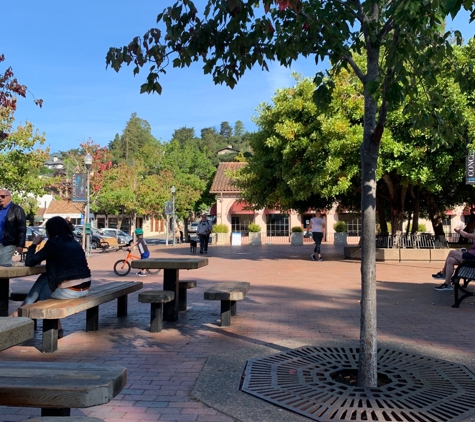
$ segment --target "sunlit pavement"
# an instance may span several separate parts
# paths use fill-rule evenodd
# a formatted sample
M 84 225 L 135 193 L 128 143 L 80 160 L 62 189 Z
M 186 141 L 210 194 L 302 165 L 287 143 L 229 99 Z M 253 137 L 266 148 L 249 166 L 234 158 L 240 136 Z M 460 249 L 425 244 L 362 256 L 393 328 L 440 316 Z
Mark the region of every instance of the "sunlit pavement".
M 111 421 L 189 421 L 228 422 L 236 420 L 189 397 L 208 357 L 257 345 L 273 346 L 286 341 L 302 344 L 339 340 L 354 341 L 358 347 L 360 323 L 360 262 L 343 260 L 342 249 L 329 244 L 322 245 L 323 262 L 311 261 L 312 245 L 292 246 L 287 244 L 255 246 L 210 246 L 208 255 L 209 265 L 200 269 L 180 272 L 180 279 L 196 279 L 198 287 L 188 291 L 188 311 L 180 314 L 179 322 L 165 324 L 161 333 L 149 333 L 149 306 L 138 302 L 136 293 L 129 296 L 129 316 L 117 320 L 115 302 L 100 306 L 99 331 L 85 333 L 85 312 L 62 320 L 65 337 L 59 341 L 59 350 L 52 354 L 41 354 L 41 321 L 34 340 L 0 353 L 1 360 L 113 363 L 126 366 L 128 370 L 128 386 L 108 404 L 86 409 L 72 409 L 72 415 L 85 415 Z M 399 342 L 409 346 L 430 348 L 434 353 L 448 351 L 474 359 L 475 340 L 470 323 L 475 315 L 475 300 L 465 300 L 459 309 L 450 308 L 453 302 L 452 292 L 437 292 L 432 288 L 438 284 L 430 275 L 441 269 L 442 263 L 414 262 L 388 262 L 377 264 L 378 312 L 378 341 Z M 245 300 L 237 303 L 238 312 L 230 327 L 220 328 L 219 323 L 219 302 L 203 301 L 203 292 L 216 283 L 226 281 L 249 281 L 251 288 Z M 132 272 L 126 277 L 117 277 L 112 270 L 114 262 L 125 256 L 125 252 L 102 253 L 94 251 L 89 261 L 95 283 L 122 280 L 141 280 L 147 289 L 161 289 L 161 273 L 157 276 L 138 277 Z M 21 421 L 40 414 L 40 409 L 0 407 L 0 421 Z M 190 256 L 189 246 L 185 244 L 173 246 L 155 245 L 149 241 L 152 257 Z M 12 281 L 12 290 L 26 290 L 32 281 L 23 278 Z M 11 309 L 18 306 L 18 302 L 10 302 Z

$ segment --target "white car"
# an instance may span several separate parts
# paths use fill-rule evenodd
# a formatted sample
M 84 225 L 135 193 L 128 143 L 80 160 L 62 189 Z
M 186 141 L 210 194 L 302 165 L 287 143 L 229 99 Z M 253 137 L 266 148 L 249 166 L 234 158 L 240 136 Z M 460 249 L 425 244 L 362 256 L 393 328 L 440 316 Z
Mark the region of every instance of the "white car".
M 196 233 L 197 229 L 199 223 L 197 222 L 193 222 L 189 224 L 188 228 L 188 232 L 191 233 Z
M 99 233 L 105 236 L 111 237 L 115 237 L 118 239 L 118 243 L 120 244 L 124 244 L 128 245 L 132 242 L 133 238 L 132 236 L 119 229 L 107 228 L 103 228 L 98 230 Z

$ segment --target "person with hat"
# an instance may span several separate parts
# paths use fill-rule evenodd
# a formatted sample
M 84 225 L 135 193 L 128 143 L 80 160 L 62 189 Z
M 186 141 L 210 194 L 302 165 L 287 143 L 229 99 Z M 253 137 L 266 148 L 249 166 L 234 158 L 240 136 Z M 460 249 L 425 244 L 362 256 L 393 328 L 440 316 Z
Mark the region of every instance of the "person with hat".
M 203 253 L 207 254 L 208 248 L 209 238 L 212 228 L 212 224 L 208 221 L 207 216 L 204 212 L 201 217 L 201 220 L 198 225 L 197 229 L 197 233 L 199 237 L 200 241 L 200 253 L 203 254 Z
M 143 230 L 142 228 L 138 228 L 134 231 L 137 237 L 137 241 L 132 245 L 137 247 L 140 253 L 141 259 L 146 259 L 150 257 L 150 253 L 146 242 L 144 238 L 143 237 Z M 145 270 L 141 270 L 136 274 L 139 276 L 146 276 L 146 274 Z

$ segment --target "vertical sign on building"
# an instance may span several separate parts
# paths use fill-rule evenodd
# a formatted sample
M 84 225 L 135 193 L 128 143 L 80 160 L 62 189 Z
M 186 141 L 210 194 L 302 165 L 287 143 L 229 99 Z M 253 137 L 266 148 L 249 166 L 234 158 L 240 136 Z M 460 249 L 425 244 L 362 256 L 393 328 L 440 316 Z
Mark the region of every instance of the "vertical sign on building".
M 72 173 L 72 202 L 86 202 L 86 195 L 87 191 L 86 189 L 87 177 L 86 173 Z

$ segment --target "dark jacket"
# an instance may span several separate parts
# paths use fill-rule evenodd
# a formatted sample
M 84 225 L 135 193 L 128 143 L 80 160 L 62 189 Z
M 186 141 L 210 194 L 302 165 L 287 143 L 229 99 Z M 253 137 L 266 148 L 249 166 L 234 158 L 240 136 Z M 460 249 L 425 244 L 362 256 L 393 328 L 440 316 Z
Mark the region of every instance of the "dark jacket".
M 88 266 L 85 254 L 80 244 L 75 240 L 67 241 L 61 240 L 57 237 L 48 239 L 43 248 L 35 253 L 36 245 L 31 245 L 28 249 L 25 261 L 25 265 L 31 267 L 41 263 L 42 261 L 46 260 L 46 273 L 48 277 L 48 283 L 53 293 L 61 282 L 68 280 L 72 280 L 88 278 L 92 275 Z
M 22 207 L 11 202 L 7 213 L 3 231 L 2 245 L 6 246 L 13 245 L 16 247 L 25 247 L 26 233 L 26 217 L 24 211 Z

